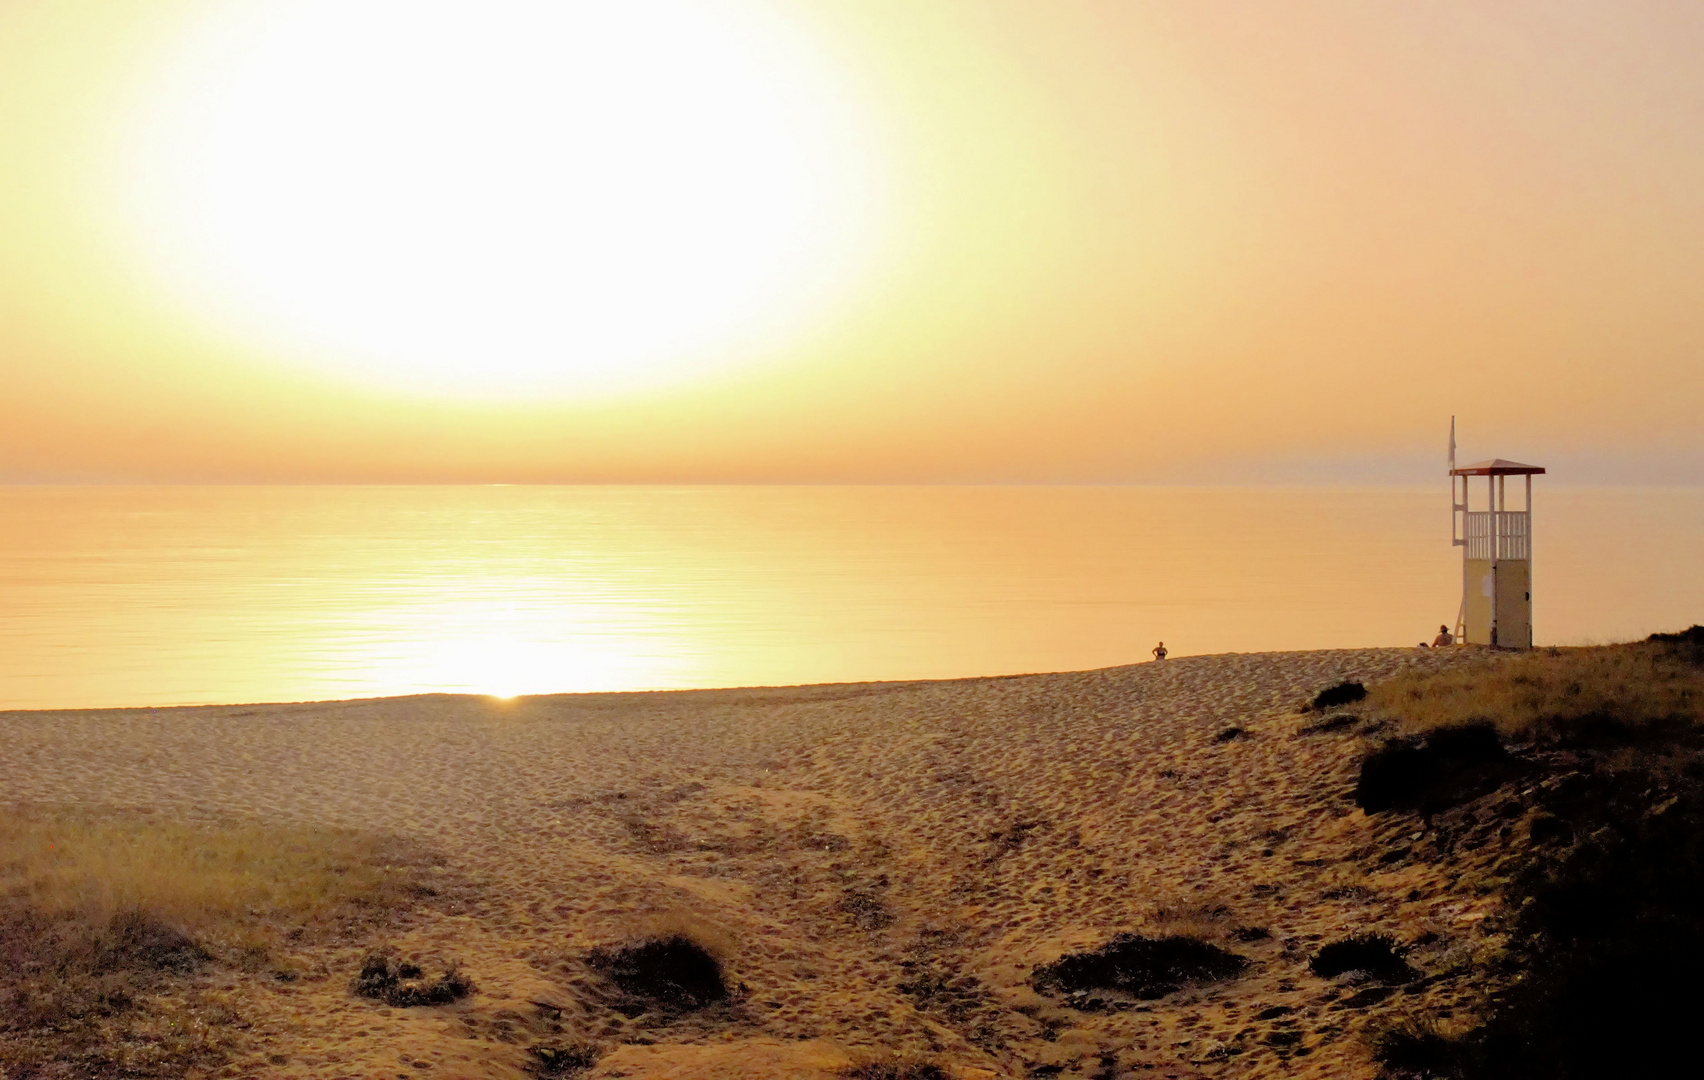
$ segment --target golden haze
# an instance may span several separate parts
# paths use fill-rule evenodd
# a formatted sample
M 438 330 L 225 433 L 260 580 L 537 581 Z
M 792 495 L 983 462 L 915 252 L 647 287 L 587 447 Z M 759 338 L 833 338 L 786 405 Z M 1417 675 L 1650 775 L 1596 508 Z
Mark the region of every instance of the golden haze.
M 1468 432 L 1528 457 L 1610 470 L 1666 461 L 1666 479 L 1698 479 L 1704 228 L 1704 78 L 1693 63 L 1704 29 L 1695 6 L 1459 2 L 1403 6 L 1062 3 L 722 3 L 693 7 L 765 57 L 757 88 L 704 84 L 704 99 L 730 102 L 731 158 L 626 157 L 637 173 L 563 149 L 473 136 L 527 111 L 443 118 L 442 169 L 410 171 L 422 143 L 395 160 L 364 146 L 328 202 L 354 222 L 425 190 L 442 216 L 416 236 L 403 220 L 294 268 L 262 246 L 242 249 L 255 295 L 302 317 L 269 324 L 181 288 L 193 228 L 148 200 L 145 159 L 174 175 L 200 176 L 139 118 L 170 87 L 189 87 L 185 117 L 218 112 L 218 89 L 177 69 L 217 12 L 265 23 L 314 4 L 19 0 L 0 9 L 0 410 L 0 479 L 585 481 L 1106 480 L 1243 477 L 1354 460 L 1433 463 L 1441 418 L 1459 412 Z M 517 300 L 453 259 L 415 283 L 393 245 L 472 235 L 500 282 L 542 281 L 535 267 L 475 227 L 531 169 L 572 171 L 585 165 L 588 201 L 650 190 L 660 222 L 685 205 L 682 270 L 656 295 L 609 293 L 633 309 L 590 338 L 553 323 L 553 305 L 594 315 L 597 281 Z M 486 395 L 447 380 L 395 376 L 448 339 L 476 372 L 503 369 L 541 341 L 546 371 Z M 460 99 L 407 66 L 406 47 L 367 72 L 420 131 Z M 485 72 L 501 70 L 505 37 L 475 5 L 429 4 L 396 26 L 402 43 L 469 18 Z M 300 72 L 304 87 L 348 85 L 350 114 L 383 116 L 356 68 Z M 630 116 L 642 134 L 661 122 L 616 88 L 574 117 Z M 758 123 L 767 97 L 809 84 L 813 113 Z M 327 290 L 314 275 L 352 266 L 389 294 Z M 801 169 L 771 197 L 742 205 L 740 177 L 773 177 Z M 613 380 L 550 369 L 550 348 L 622 376 Z M 474 82 L 465 100 L 490 112 L 519 92 Z M 133 235 L 137 208 L 163 231 L 153 248 Z M 467 298 L 469 318 L 446 325 L 443 296 Z M 485 6 L 524 25 L 538 5 Z M 561 230 L 597 219 L 565 201 Z M 398 5 L 360 3 L 375 27 Z M 610 39 L 643 50 L 647 40 L 617 26 Z M 371 355 L 389 348 L 389 376 L 375 379 Z M 338 158 L 291 166 L 335 176 Z M 396 177 L 390 194 L 360 187 L 375 176 Z

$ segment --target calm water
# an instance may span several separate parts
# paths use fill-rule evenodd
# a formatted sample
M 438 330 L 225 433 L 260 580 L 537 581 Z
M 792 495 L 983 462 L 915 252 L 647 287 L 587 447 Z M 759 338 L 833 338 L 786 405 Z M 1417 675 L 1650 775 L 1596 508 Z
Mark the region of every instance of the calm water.
M 1455 618 L 1460 556 L 1448 543 L 1448 487 L 1430 491 L 1130 488 L 344 487 L 0 488 L 0 709 L 317 699 L 444 690 L 501 694 L 963 676 L 1087 668 L 1141 660 L 1161 637 L 1176 654 L 1416 643 Z M 1704 490 L 1547 489 L 1541 481 L 1536 510 L 1535 617 L 1539 644 L 1619 639 L 1704 621 Z

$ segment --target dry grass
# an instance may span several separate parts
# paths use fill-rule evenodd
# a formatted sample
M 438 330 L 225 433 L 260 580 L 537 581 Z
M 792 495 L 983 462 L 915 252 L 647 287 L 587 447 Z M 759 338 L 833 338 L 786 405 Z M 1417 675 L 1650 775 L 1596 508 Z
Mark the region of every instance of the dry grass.
M 209 965 L 261 971 L 291 942 L 365 928 L 430 896 L 441 873 L 421 857 L 357 834 L 327 830 L 266 828 L 255 824 L 196 825 L 138 812 L 13 806 L 0 816 L 0 1076 L 56 1075 L 71 1067 L 75 1075 L 179 1075 L 193 1063 L 218 1059 L 232 1045 L 231 1014 L 217 995 L 199 991 L 191 975 Z
M 1704 670 L 1685 651 L 1661 644 L 1638 643 L 1598 647 L 1542 650 L 1521 654 L 1489 654 L 1482 663 L 1461 666 L 1439 674 L 1402 676 L 1372 688 L 1371 703 L 1415 733 L 1479 722 L 1491 722 L 1506 739 L 1567 739 L 1591 734 L 1595 729 L 1633 730 L 1697 725 L 1704 720 Z
M 850 1080 L 951 1080 L 953 1073 L 932 1059 L 921 1055 L 909 1053 L 866 1053 L 855 1057 L 841 1073 Z

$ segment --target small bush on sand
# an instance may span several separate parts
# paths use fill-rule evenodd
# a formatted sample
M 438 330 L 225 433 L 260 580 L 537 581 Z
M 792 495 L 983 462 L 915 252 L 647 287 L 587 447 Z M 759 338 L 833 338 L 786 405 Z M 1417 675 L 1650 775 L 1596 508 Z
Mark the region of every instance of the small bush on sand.
M 1477 722 L 1490 723 L 1505 739 L 1563 741 L 1614 739 L 1649 731 L 1698 726 L 1704 719 L 1704 667 L 1689 659 L 1685 647 L 1662 643 L 1639 643 L 1590 648 L 1537 650 L 1515 655 L 1490 654 L 1481 662 L 1461 665 L 1439 673 L 1400 676 L 1374 688 L 1372 702 L 1383 712 L 1399 719 L 1407 730 L 1418 733 Z
M 474 984 L 454 965 L 449 965 L 435 978 L 429 977 L 421 967 L 409 961 L 401 960 L 387 950 L 377 950 L 365 956 L 359 973 L 349 987 L 355 995 L 379 1000 L 391 1007 L 404 1008 L 445 1005 L 461 999 L 474 992 Z
M 1364 757 L 1353 798 L 1364 813 L 1380 813 L 1397 808 L 1432 813 L 1491 791 L 1509 777 L 1513 765 L 1494 728 L 1486 721 L 1431 730 L 1424 739 L 1394 739 Z
M 1319 692 L 1311 702 L 1311 708 L 1315 711 L 1322 711 L 1355 703 L 1363 700 L 1368 696 L 1368 692 L 1363 684 L 1357 681 L 1344 681 Z
M 183 977 L 208 964 L 257 969 L 288 935 L 342 932 L 416 904 L 427 891 L 425 861 L 351 833 L 247 825 L 194 825 L 137 812 L 15 806 L 0 812 L 0 1075 L 92 1075 L 181 1076 L 190 1066 L 215 1061 L 234 1043 L 227 1010 L 212 996 L 184 983 Z
M 1414 978 L 1418 973 L 1402 959 L 1392 938 L 1380 934 L 1357 934 L 1326 945 L 1310 960 L 1310 971 L 1323 978 L 1333 978 L 1351 971 L 1362 972 L 1383 982 L 1400 983 Z
M 593 949 L 586 962 L 627 995 L 645 1004 L 675 1011 L 692 1011 L 723 1000 L 729 995 L 719 960 L 701 944 L 682 934 Z
M 901 1053 L 888 1053 L 855 1057 L 853 1061 L 841 1074 L 851 1080 L 951 1080 L 951 1073 L 936 1062 L 920 1055 Z
M 577 1076 L 590 1069 L 604 1054 L 603 1048 L 596 1043 L 580 1040 L 556 1045 L 538 1045 L 530 1048 L 534 1061 L 529 1071 L 535 1076 L 552 1080 Z
M 1444 1034 L 1433 1020 L 1405 1017 L 1388 1027 L 1371 1033 L 1373 1056 L 1383 1067 L 1385 1077 L 1423 1078 L 1448 1078 L 1460 1076 L 1462 1050 L 1457 1042 Z
M 1198 939 L 1181 936 L 1151 938 L 1121 933 L 1097 951 L 1063 955 L 1057 962 L 1036 968 L 1031 984 L 1038 990 L 1072 993 L 1108 990 L 1129 994 L 1140 999 L 1156 999 L 1176 991 L 1185 985 L 1221 981 L 1236 977 L 1249 965 L 1247 959 Z

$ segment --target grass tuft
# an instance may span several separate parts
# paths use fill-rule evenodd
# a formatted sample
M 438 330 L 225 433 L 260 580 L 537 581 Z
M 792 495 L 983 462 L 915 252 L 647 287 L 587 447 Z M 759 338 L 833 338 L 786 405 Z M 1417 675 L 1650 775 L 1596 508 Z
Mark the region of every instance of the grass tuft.
M 529 1071 L 535 1076 L 552 1080 L 577 1076 L 590 1069 L 603 1055 L 603 1048 L 593 1041 L 577 1040 L 568 1043 L 553 1045 L 540 1045 L 530 1048 L 533 1060 Z
M 857 1057 L 841 1074 L 849 1080 L 950 1080 L 952 1074 L 938 1063 L 924 1056 L 908 1053 L 884 1053 Z

